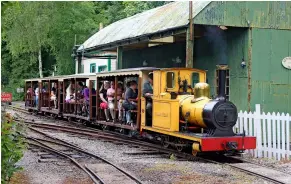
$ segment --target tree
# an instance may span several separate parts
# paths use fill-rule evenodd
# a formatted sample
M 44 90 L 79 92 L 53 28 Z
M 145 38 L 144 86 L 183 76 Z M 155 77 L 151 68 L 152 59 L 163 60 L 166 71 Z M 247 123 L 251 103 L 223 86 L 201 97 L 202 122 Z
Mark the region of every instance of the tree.
M 56 59 L 60 74 L 71 74 L 74 68 L 74 64 L 71 57 L 71 50 L 75 41 L 74 39 L 76 34 L 79 42 L 83 42 L 96 28 L 94 7 L 92 2 L 51 2 L 48 1 L 44 2 L 18 2 L 13 5 L 6 8 L 5 13 L 2 19 L 4 30 L 4 38 L 7 42 L 8 48 L 13 57 L 25 53 L 29 53 L 38 59 L 39 72 L 39 76 L 43 78 L 43 55 L 43 51 L 49 49 L 50 54 L 54 55 Z
M 33 55 L 38 58 L 39 74 L 41 78 L 43 77 L 42 58 L 42 48 L 46 46 L 48 42 L 48 36 L 49 30 L 51 25 L 49 24 L 50 18 L 49 12 L 51 8 L 52 4 L 51 2 L 44 3 L 36 2 L 20 2 L 7 8 L 4 15 L 3 20 L 4 29 L 6 29 L 4 36 L 8 44 L 8 47 L 13 56 L 16 56 L 20 54 L 29 53 Z

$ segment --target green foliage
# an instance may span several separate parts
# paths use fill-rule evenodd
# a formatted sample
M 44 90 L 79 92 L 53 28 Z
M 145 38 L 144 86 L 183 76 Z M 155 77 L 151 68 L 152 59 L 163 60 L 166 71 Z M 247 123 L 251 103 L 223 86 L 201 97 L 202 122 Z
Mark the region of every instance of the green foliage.
M 98 1 L 99 2 L 94 2 L 95 10 L 96 15 L 97 13 L 97 18 L 99 22 L 101 22 L 106 25 L 108 25 L 121 19 L 143 12 L 143 11 L 158 7 L 166 4 L 170 2 L 171 1 L 108 1 L 104 2 Z
M 28 53 L 13 57 L 12 56 L 8 51 L 5 42 L 2 41 L 2 45 L 1 52 L 2 50 L 1 61 L 1 69 L 2 67 L 1 78 L 2 78 L 1 83 L 2 91 L 7 92 L 11 92 L 13 96 L 13 101 L 19 100 L 23 100 L 24 96 L 24 93 L 17 93 L 17 88 L 24 88 L 24 79 L 38 77 L 37 69 L 37 65 L 34 61 L 36 56 L 28 54 Z
M 53 1 L 31 2 L 1 2 L 2 7 L 1 11 L 2 31 L 2 40 L 1 52 L 2 50 L 1 65 L 2 71 L 1 75 L 2 79 L 1 84 L 4 91 L 13 92 L 14 99 L 21 99 L 22 95 L 16 93 L 16 88 L 21 87 L 24 79 L 35 77 L 39 77 L 38 68 L 38 52 L 41 48 L 42 56 L 43 70 L 44 76 L 49 76 L 53 71 L 55 65 L 57 65 L 57 75 L 73 74 L 75 69 L 75 63 L 71 57 L 72 49 L 75 44 L 81 44 L 92 35 L 98 31 L 99 25 L 102 22 L 105 26 L 119 20 L 158 6 L 168 3 L 164 1 L 153 1 L 149 2 L 145 1 L 108 1 L 86 2 L 59 2 Z
M 152 9 L 166 4 L 170 2 L 160 1 L 124 1 L 123 3 L 124 7 L 125 7 L 123 11 L 126 15 L 126 17 L 132 16 L 138 13 L 140 13 L 146 10 Z
M 23 153 L 26 146 L 24 143 L 24 138 L 19 133 L 24 131 L 23 126 L 24 125 L 22 125 L 14 121 L 13 120 L 11 116 L 5 113 L 2 113 L 1 120 L 1 174 L 1 183 L 8 183 L 13 173 L 21 169 L 21 168 L 16 166 L 15 164 L 23 157 Z
M 56 60 L 59 74 L 71 74 L 74 70 L 74 64 L 71 57 L 71 51 L 75 41 L 75 34 L 77 37 L 77 42 L 82 43 L 91 34 L 96 31 L 97 24 L 95 20 L 96 17 L 93 4 L 92 2 L 57 2 L 47 1 L 45 2 L 19 2 L 15 3 L 11 6 L 8 6 L 4 12 L 4 16 L 2 16 L 3 34 L 2 38 L 7 42 L 7 46 L 12 56 L 18 56 L 22 54 L 29 53 L 30 55 L 37 56 L 39 49 L 44 50 L 48 50 L 49 55 L 53 55 Z M 37 57 L 35 57 L 34 62 L 37 63 Z M 52 70 L 53 66 L 46 69 Z M 43 62 L 47 62 L 47 60 L 43 60 Z

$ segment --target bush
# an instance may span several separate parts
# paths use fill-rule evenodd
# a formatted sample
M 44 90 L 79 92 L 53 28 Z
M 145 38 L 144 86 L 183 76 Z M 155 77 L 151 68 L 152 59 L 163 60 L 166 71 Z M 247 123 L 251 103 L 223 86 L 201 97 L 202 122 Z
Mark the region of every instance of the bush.
M 20 133 L 24 131 L 22 123 L 16 122 L 13 119 L 10 114 L 8 114 L 2 111 L 1 122 L 2 120 L 1 127 L 1 154 L 2 159 L 1 166 L 1 183 L 8 183 L 10 179 L 14 172 L 15 172 L 22 169 L 22 168 L 15 165 L 22 157 L 26 146 L 24 143 L 24 139 L 21 135 Z

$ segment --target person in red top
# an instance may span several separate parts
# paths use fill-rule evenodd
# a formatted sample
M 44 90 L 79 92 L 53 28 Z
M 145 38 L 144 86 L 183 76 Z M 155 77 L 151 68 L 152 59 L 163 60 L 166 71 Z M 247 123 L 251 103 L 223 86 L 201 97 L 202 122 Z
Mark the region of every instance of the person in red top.
M 100 106 L 100 108 L 104 110 L 105 115 L 106 119 L 106 121 L 109 121 L 110 120 L 109 117 L 108 100 L 107 102 L 107 91 L 109 88 L 109 82 L 107 81 L 105 81 L 101 87 L 99 92 L 99 96 L 101 101 Z

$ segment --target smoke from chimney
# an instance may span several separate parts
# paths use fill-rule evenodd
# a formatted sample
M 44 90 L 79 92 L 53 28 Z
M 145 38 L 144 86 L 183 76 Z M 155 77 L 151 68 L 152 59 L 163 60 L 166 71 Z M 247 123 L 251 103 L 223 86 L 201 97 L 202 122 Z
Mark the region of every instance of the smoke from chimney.
M 213 50 L 213 54 L 215 55 L 217 60 L 217 64 L 227 65 L 228 62 L 227 57 L 227 45 L 225 31 L 216 26 L 206 26 L 205 25 L 206 31 L 205 35 L 212 48 L 210 49 Z

